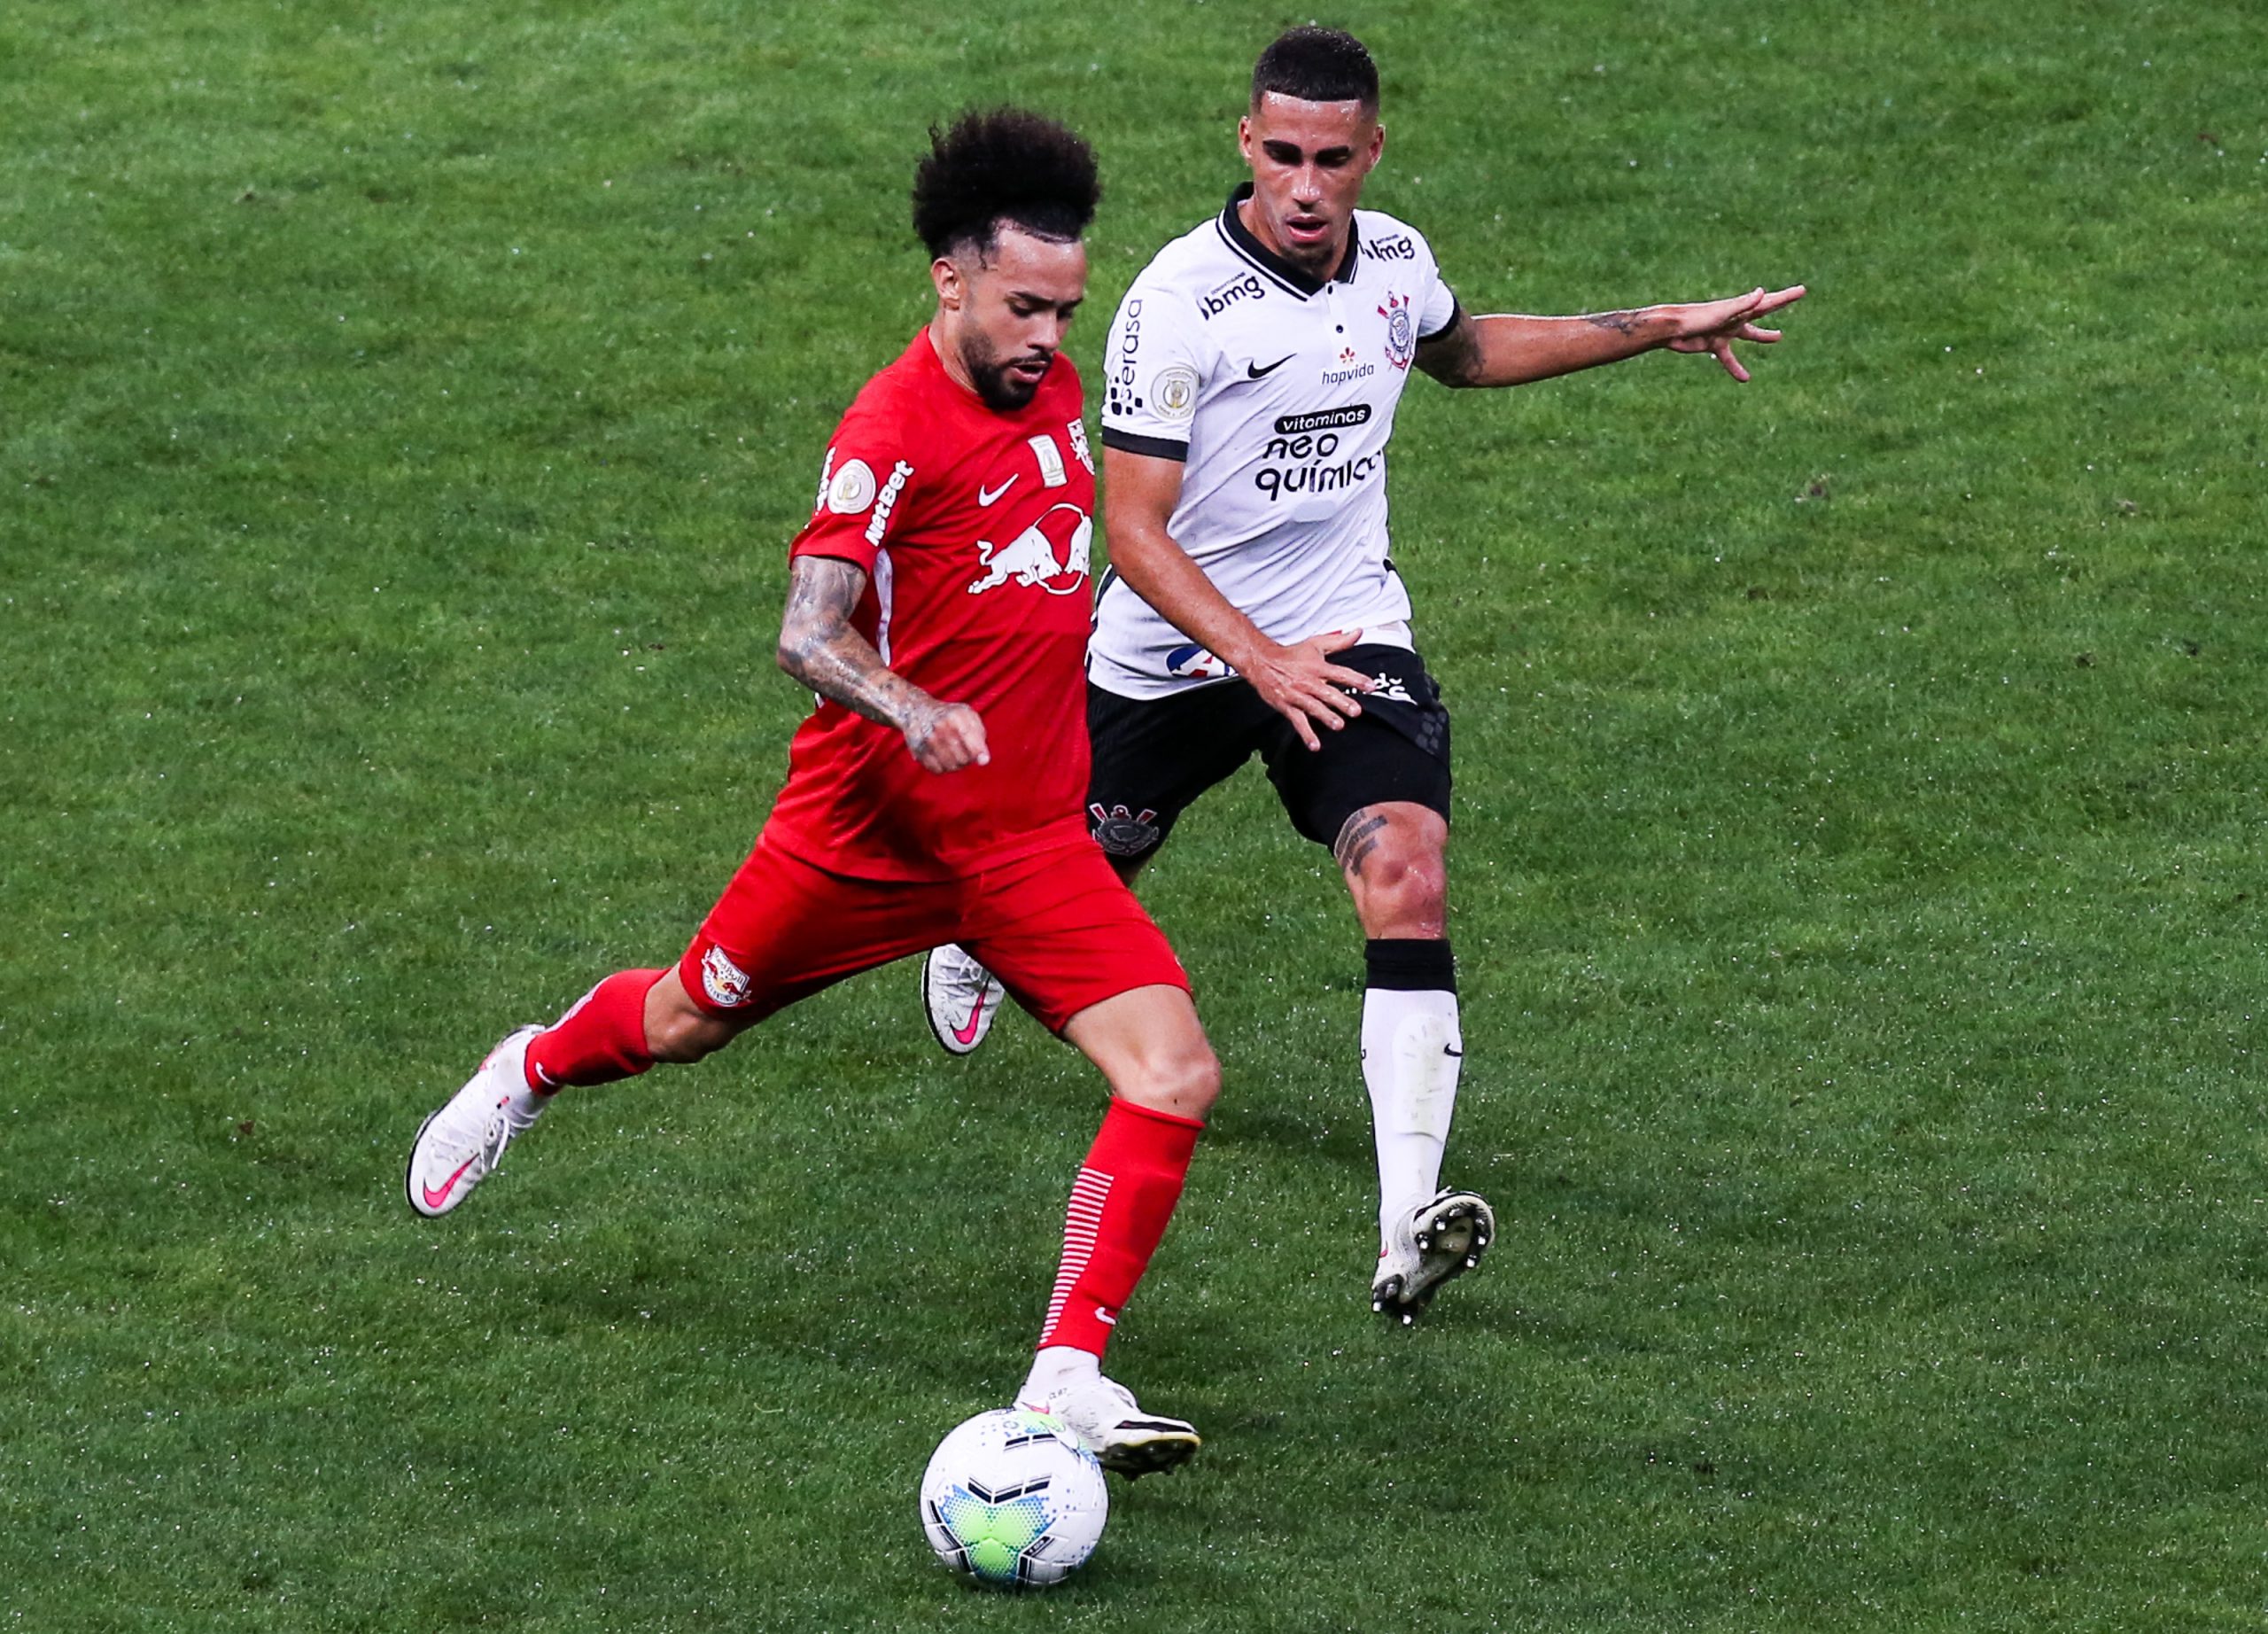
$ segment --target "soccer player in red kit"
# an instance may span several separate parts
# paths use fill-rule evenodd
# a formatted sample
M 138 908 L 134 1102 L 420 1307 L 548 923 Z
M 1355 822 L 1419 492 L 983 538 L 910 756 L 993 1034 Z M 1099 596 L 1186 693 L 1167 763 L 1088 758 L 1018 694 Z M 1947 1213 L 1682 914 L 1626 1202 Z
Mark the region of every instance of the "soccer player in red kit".
M 1021 1404 L 1060 1413 L 1108 1467 L 1135 1475 L 1183 1462 L 1199 1444 L 1190 1424 L 1146 1413 L 1099 1367 L 1110 1332 L 1162 1237 L 1220 1077 L 1177 959 L 1088 834 L 1084 666 L 1095 485 L 1077 374 L 1058 348 L 1086 286 L 1084 235 L 1099 196 L 1092 152 L 1072 131 L 1030 113 L 1002 108 L 934 132 L 913 189 L 914 227 L 933 257 L 934 317 L 846 411 L 826 456 L 812 517 L 795 539 L 778 662 L 819 698 L 791 743 L 788 779 L 752 850 L 673 968 L 624 970 L 603 979 L 551 1027 L 515 1031 L 419 1132 L 405 1179 L 412 1210 L 434 1218 L 457 1208 L 557 1093 L 703 1058 L 776 1010 L 864 969 L 953 940 L 976 951 L 1022 1006 L 1093 1061 L 1111 1089 L 1101 1127 L 1071 1190 L 1060 1267 Z

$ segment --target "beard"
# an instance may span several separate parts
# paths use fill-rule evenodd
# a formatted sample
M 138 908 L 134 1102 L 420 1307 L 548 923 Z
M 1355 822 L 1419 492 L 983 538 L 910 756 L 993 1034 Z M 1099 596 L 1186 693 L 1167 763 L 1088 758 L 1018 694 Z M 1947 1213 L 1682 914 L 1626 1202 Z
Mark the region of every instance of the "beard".
M 990 408 L 1003 412 L 1019 410 L 1030 404 L 1045 376 L 1030 381 L 1010 372 L 1011 364 L 1025 359 L 1001 360 L 987 347 L 979 354 L 974 342 L 963 349 L 962 359 L 980 398 Z

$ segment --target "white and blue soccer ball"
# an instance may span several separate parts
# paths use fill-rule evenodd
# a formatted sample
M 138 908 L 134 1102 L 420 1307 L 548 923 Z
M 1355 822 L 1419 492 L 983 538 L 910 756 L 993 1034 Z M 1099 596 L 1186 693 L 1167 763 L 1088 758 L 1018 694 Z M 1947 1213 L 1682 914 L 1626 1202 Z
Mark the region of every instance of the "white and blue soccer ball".
M 997 1409 L 970 1418 L 949 1433 L 934 1452 L 920 1483 L 920 1507 L 928 1541 L 947 1568 L 986 1585 L 1015 1588 L 1047 1586 L 1060 1582 L 1092 1554 L 1107 1519 L 1108 1501 L 1102 1467 L 1059 1417 L 1020 1409 Z

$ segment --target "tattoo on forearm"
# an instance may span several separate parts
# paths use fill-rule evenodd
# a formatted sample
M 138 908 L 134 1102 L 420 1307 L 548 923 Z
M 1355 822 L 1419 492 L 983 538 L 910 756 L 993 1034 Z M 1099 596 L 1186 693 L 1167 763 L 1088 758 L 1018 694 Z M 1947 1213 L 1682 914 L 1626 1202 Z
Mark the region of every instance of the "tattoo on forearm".
M 927 696 L 889 669 L 875 649 L 848 623 L 865 589 L 867 576 L 853 564 L 834 558 L 806 556 L 794 562 L 779 649 L 781 667 L 810 689 L 879 723 L 904 728 L 914 707 Z
M 1433 378 L 1451 386 L 1477 384 L 1482 366 L 1482 352 L 1472 318 L 1461 313 L 1449 330 L 1419 344 L 1415 357 L 1419 368 Z
M 1379 844 L 1379 834 L 1388 823 L 1384 816 L 1358 810 L 1348 818 L 1333 846 L 1333 855 L 1344 871 L 1359 876 L 1368 858 Z
M 1640 332 L 1643 323 L 1643 315 L 1633 309 L 1606 313 L 1585 315 L 1583 320 L 1595 327 L 1609 330 L 1625 336 L 1635 336 Z

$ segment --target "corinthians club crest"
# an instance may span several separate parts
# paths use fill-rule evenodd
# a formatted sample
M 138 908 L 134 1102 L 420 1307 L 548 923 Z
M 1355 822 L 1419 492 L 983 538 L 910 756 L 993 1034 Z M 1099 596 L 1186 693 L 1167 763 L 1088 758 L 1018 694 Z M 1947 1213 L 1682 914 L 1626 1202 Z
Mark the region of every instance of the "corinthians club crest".
M 1416 341 L 1410 298 L 1389 292 L 1386 304 L 1376 308 L 1387 324 L 1386 354 L 1387 362 L 1396 370 L 1407 370 L 1413 359 Z

